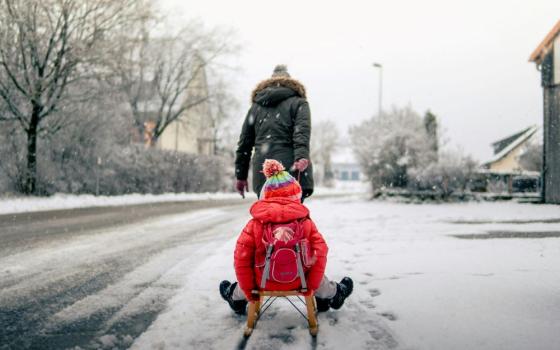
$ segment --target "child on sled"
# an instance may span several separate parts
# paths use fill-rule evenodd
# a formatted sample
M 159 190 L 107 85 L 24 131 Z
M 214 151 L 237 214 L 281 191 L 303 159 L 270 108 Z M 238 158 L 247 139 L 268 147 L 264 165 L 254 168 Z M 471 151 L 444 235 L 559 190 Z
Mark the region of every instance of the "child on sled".
M 353 280 L 345 276 L 339 283 L 329 280 L 324 274 L 327 258 L 328 247 L 322 236 L 309 216 L 309 211 L 301 202 L 302 191 L 299 184 L 284 168 L 277 160 L 266 160 L 263 166 L 263 172 L 267 179 L 261 191 L 260 199 L 252 205 L 250 212 L 252 217 L 239 236 L 234 254 L 234 266 L 238 282 L 232 283 L 226 280 L 221 282 L 219 288 L 221 296 L 237 314 L 244 314 L 249 300 L 258 300 L 258 296 L 251 292 L 258 289 L 275 290 L 303 290 L 306 295 L 314 293 L 317 304 L 317 311 L 324 312 L 330 308 L 339 309 L 353 290 Z M 297 260 L 293 268 L 286 267 L 290 257 Z M 279 262 L 274 262 L 275 257 Z

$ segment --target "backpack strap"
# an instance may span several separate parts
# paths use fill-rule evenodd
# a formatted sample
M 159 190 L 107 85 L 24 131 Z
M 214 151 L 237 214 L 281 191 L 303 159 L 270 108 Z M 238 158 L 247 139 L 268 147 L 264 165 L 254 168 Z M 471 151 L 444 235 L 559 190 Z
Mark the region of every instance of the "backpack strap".
M 267 247 L 265 262 L 265 266 L 263 272 L 260 285 L 261 289 L 264 289 L 266 285 L 266 282 L 269 276 L 270 270 L 270 261 L 273 248 L 273 244 L 269 243 Z
M 263 225 L 263 235 L 262 239 L 266 246 L 265 265 L 264 267 L 260 285 L 261 289 L 265 289 L 267 279 L 269 278 L 270 272 L 270 262 L 272 253 L 274 246 L 272 238 L 272 223 L 268 223 Z
M 295 249 L 297 258 L 297 266 L 298 274 L 300 278 L 301 282 L 302 291 L 307 291 L 307 286 L 303 269 L 302 262 L 300 246 L 300 243 L 299 243 L 295 245 Z
M 298 237 L 300 239 L 305 238 L 305 222 L 307 218 L 306 216 L 305 218 L 303 218 L 295 220 L 295 224 L 294 237 Z
M 302 255 L 301 242 L 299 242 L 295 245 L 295 249 L 297 260 L 297 269 L 301 282 L 301 287 L 302 291 L 307 291 L 307 287 L 304 270 L 303 271 Z M 304 237 L 304 232 L 303 223 L 304 219 L 296 220 L 296 235 L 299 235 L 300 239 Z
M 263 231 L 262 238 L 262 242 L 266 245 L 275 243 L 274 242 L 274 238 L 272 232 L 273 223 L 263 223 L 262 226 L 262 233 Z

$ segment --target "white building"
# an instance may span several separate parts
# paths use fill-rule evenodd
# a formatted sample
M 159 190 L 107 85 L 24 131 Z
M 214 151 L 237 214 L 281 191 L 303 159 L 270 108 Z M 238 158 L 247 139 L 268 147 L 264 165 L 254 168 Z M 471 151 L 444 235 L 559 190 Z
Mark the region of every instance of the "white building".
M 362 181 L 365 177 L 360 166 L 353 153 L 349 146 L 341 146 L 333 156 L 332 161 L 332 169 L 335 179 L 339 181 Z

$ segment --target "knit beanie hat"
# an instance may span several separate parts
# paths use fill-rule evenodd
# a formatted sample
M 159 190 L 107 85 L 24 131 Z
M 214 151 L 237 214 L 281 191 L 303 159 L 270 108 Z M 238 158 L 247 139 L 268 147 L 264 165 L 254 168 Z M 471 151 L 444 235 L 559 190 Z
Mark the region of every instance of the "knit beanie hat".
M 267 179 L 266 180 L 261 190 L 260 198 L 265 199 L 281 197 L 288 198 L 296 201 L 300 201 L 302 196 L 302 190 L 300 185 L 296 179 L 289 174 L 281 163 L 273 159 L 266 159 L 263 165 L 263 172 Z
M 273 78 L 282 77 L 289 78 L 290 76 L 290 75 L 287 70 L 287 66 L 286 65 L 278 64 L 274 69 L 272 76 Z

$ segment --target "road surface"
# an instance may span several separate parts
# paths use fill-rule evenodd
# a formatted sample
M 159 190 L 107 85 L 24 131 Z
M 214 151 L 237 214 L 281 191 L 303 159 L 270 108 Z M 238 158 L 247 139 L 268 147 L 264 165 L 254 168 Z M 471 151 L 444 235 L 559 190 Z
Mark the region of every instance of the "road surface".
M 123 334 L 129 339 L 141 334 L 163 308 L 168 297 L 172 295 L 176 286 L 166 283 L 162 276 L 190 254 L 205 240 L 235 233 L 240 224 L 218 232 L 228 223 L 245 217 L 250 201 L 234 200 L 165 203 L 115 207 L 88 208 L 7 215 L 0 216 L 0 349 L 60 349 L 70 347 L 96 347 L 94 340 L 104 333 Z M 134 312 L 127 313 L 126 306 L 134 308 Z

